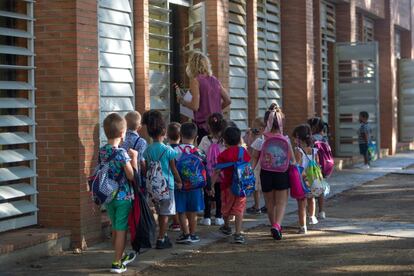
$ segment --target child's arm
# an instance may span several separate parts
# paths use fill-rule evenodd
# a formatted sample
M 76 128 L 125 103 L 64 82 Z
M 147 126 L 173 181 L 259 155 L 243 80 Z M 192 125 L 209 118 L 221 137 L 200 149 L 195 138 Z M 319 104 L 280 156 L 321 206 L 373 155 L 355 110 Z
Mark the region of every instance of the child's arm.
M 134 179 L 134 169 L 137 170 L 138 168 L 137 163 L 137 159 L 138 155 L 137 151 L 130 149 L 128 151 L 128 155 L 131 157 L 131 161 L 127 162 L 124 167 L 125 174 L 128 180 L 133 181 Z
M 256 150 L 253 149 L 252 156 L 252 168 L 255 169 L 258 163 L 259 158 L 260 156 L 260 152 Z
M 173 159 L 174 160 L 170 160 L 170 167 L 172 172 L 174 176 L 174 180 L 176 185 L 179 190 L 182 189 L 182 181 L 179 175 L 178 171 L 176 167 L 175 160 Z

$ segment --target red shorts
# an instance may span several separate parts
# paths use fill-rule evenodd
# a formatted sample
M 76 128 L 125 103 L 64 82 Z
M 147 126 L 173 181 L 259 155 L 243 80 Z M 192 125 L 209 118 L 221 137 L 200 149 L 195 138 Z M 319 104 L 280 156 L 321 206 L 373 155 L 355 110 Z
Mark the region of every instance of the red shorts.
M 236 196 L 232 193 L 230 188 L 228 188 L 221 191 L 221 193 L 222 209 L 221 209 L 223 216 L 227 217 L 231 215 L 235 215 L 236 216 L 240 215 L 243 216 L 246 205 L 246 197 L 240 197 Z

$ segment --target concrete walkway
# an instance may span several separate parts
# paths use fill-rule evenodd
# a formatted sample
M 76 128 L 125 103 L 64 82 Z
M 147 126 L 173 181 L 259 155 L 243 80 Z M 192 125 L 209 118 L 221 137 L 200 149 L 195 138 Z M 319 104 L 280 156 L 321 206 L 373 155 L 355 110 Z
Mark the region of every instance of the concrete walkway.
M 3 271 L 4 268 L 0 268 L 0 275 L 27 275 L 35 273 L 43 275 L 107 275 L 109 266 L 112 260 L 113 254 L 110 241 L 92 247 L 82 254 L 76 255 L 66 251 L 63 255 L 41 259 L 34 262 L 27 263 L 23 263 L 13 266 L 8 266 L 7 271 Z M 328 180 L 331 186 L 331 197 L 343 192 L 379 178 L 391 172 L 400 171 L 414 164 L 414 152 L 400 154 L 374 162 L 372 169 L 366 171 L 359 169 L 349 169 L 337 172 Z M 199 244 L 190 246 L 182 245 L 174 245 L 173 249 L 165 250 L 150 250 L 139 256 L 138 260 L 128 266 L 128 272 L 124 275 L 133 275 L 153 264 L 158 264 L 169 258 L 182 254 L 196 252 L 203 246 L 210 244 L 224 238 L 217 230 L 216 226 L 208 227 L 203 227 L 199 226 L 199 234 L 202 240 Z M 359 233 L 357 228 L 363 228 L 360 222 L 356 221 L 351 225 L 343 219 L 329 219 L 321 225 L 321 229 L 336 231 L 345 231 Z M 286 217 L 284 223 L 287 226 L 295 226 L 297 218 L 296 213 L 297 208 L 295 200 L 289 200 Z M 251 216 L 247 216 L 243 227 L 247 229 L 268 223 L 266 215 Z M 393 228 L 398 229 L 405 228 L 399 235 L 411 237 L 414 225 L 410 225 L 393 222 L 389 222 L 386 226 L 388 230 Z M 384 223 L 380 224 L 372 224 L 369 229 L 364 226 L 364 233 L 373 234 L 383 231 Z M 170 233 L 171 239 L 174 240 L 178 233 Z M 251 200 L 249 200 L 248 206 L 251 206 Z

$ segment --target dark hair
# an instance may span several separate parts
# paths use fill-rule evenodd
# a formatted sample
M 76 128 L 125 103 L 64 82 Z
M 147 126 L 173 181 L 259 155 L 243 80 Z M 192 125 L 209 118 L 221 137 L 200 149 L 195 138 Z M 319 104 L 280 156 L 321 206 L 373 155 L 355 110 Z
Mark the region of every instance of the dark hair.
M 293 137 L 298 139 L 306 143 L 308 147 L 312 145 L 311 132 L 311 127 L 307 124 L 303 124 L 296 127 L 293 132 Z
M 181 124 L 177 122 L 173 122 L 169 124 L 167 130 L 167 137 L 171 140 L 176 141 L 180 139 L 180 132 Z
M 361 111 L 359 114 L 359 116 L 360 116 L 365 119 L 369 119 L 369 113 L 365 111 Z
M 239 128 L 231 126 L 226 128 L 223 135 L 223 138 L 226 144 L 230 146 L 234 146 L 239 144 L 241 140 L 241 132 Z
M 181 134 L 182 138 L 187 139 L 195 139 L 197 136 L 198 129 L 196 125 L 196 124 L 188 122 L 181 125 Z
M 308 124 L 310 125 L 312 132 L 312 134 L 319 133 L 323 131 L 325 127 L 325 122 L 319 117 L 314 117 L 308 120 Z
M 266 125 L 269 118 L 271 111 L 275 110 L 277 108 L 277 104 L 276 103 L 272 103 L 267 110 L 264 115 L 264 122 Z
M 143 114 L 142 121 L 142 125 L 146 125 L 148 134 L 151 138 L 155 139 L 163 135 L 165 135 L 166 131 L 166 124 L 164 119 L 162 113 L 157 110 L 149 110 L 151 111 L 147 111 Z
M 226 128 L 229 127 L 233 127 L 238 128 L 237 124 L 232 120 L 226 120 Z
M 132 112 L 128 112 L 125 116 L 125 119 L 127 123 L 127 128 L 134 131 L 140 126 L 141 122 L 141 115 L 139 112 L 135 111 L 130 111 Z
M 111 113 L 104 119 L 103 124 L 104 132 L 107 138 L 107 139 L 111 139 L 120 138 L 122 135 L 122 131 L 125 129 L 126 125 L 124 118 L 122 118 L 119 114 L 115 113 Z
M 227 122 L 226 121 L 221 113 L 214 113 L 209 116 L 207 121 L 211 134 L 216 135 L 218 135 L 222 133 L 227 126 Z

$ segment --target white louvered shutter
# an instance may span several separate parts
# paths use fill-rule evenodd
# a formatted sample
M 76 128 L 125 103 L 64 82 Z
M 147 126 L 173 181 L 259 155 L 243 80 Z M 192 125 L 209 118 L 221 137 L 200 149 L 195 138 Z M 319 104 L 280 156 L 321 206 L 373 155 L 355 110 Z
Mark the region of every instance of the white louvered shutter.
M 150 73 L 150 108 L 153 109 L 160 110 L 164 115 L 167 120 L 169 120 L 170 112 L 170 74 L 171 70 L 170 57 L 171 50 L 170 49 L 170 15 L 169 4 L 167 0 L 149 0 L 149 29 Z
M 363 16 L 362 24 L 363 26 L 363 42 L 370 42 L 374 41 L 374 20 L 365 16 Z
M 238 126 L 242 131 L 246 130 L 248 126 L 248 109 L 247 76 L 247 43 L 246 20 L 246 0 L 230 0 L 229 5 L 229 44 L 230 66 L 229 81 L 230 95 L 232 102 L 231 106 L 230 117 Z
M 280 4 L 278 0 L 258 0 L 257 5 L 257 17 L 258 53 L 258 115 L 263 117 L 265 112 L 272 103 L 276 103 L 282 108 L 281 69 L 281 56 L 280 21 Z
M 0 6 L 0 232 L 37 224 L 36 177 L 35 120 L 35 95 L 34 72 L 34 20 L 33 15 L 34 1 L 25 0 L 26 12 L 25 14 L 15 10 L 15 1 L 1 1 Z
M 128 112 L 134 110 L 135 105 L 134 94 L 134 70 L 133 31 L 132 0 L 119 0 L 115 1 L 109 0 L 99 0 L 99 11 L 98 9 L 99 24 L 98 28 L 99 32 L 99 80 L 101 123 L 109 113 L 116 112 L 123 116 Z M 100 137 L 101 144 L 106 141 L 105 135 L 101 126 Z

